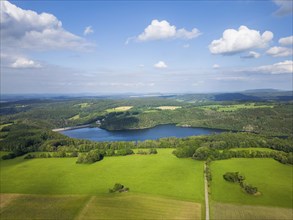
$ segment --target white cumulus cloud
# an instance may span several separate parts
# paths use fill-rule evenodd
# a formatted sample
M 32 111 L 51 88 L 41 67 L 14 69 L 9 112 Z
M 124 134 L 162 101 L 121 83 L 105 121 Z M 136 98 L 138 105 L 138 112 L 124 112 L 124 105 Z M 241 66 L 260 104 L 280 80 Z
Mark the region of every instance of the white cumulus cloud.
M 280 38 L 279 41 L 280 44 L 283 45 L 292 45 L 293 43 L 293 36 L 289 36 L 289 37 Z
M 223 32 L 222 38 L 221 38 L 217 40 L 213 40 L 209 46 L 209 49 L 212 54 L 221 54 L 226 55 L 238 53 L 243 52 L 250 49 L 257 48 L 261 48 L 266 47 L 273 37 L 273 33 L 269 31 L 265 31 L 262 35 L 259 31 L 251 29 L 245 26 L 240 26 L 238 30 L 232 29 L 228 29 Z
M 62 23 L 54 15 L 47 13 L 43 13 L 39 14 L 34 11 L 28 10 L 24 10 L 7 1 L 1 1 L 0 4 L 1 20 L 0 18 L 1 26 L 1 39 L 3 47 L 12 48 L 20 48 L 40 50 L 71 49 L 78 50 L 85 50 L 93 47 L 93 45 L 89 43 L 84 39 L 62 28 Z
M 273 57 L 277 57 L 292 56 L 293 52 L 292 48 L 283 47 L 279 47 L 275 46 L 276 47 L 271 47 L 270 49 L 266 51 L 267 54 L 273 56 Z
M 279 8 L 275 13 L 275 15 L 280 16 L 282 16 L 292 14 L 293 10 L 293 1 L 291 0 L 273 0 L 274 2 Z
M 90 34 L 95 32 L 94 31 L 92 27 L 93 26 L 87 26 L 84 31 L 84 34 L 85 36 Z
M 15 62 L 11 64 L 12 69 L 13 68 L 18 68 L 16 69 L 22 68 L 20 69 L 25 68 L 40 68 L 41 66 L 40 64 L 35 62 L 35 61 L 25 58 L 17 58 Z
M 174 39 L 178 38 L 188 40 L 195 38 L 201 34 L 199 30 L 195 28 L 194 28 L 190 31 L 187 30 L 183 28 L 179 29 L 176 28 L 176 26 L 170 24 L 168 21 L 164 20 L 160 21 L 155 19 L 156 20 L 152 20 L 151 24 L 146 27 L 143 33 L 142 33 L 137 37 L 133 38 L 139 41 L 147 41 L 165 39 Z
M 159 61 L 158 63 L 154 64 L 154 67 L 159 69 L 163 69 L 168 67 L 164 61 Z
M 291 60 L 288 60 L 281 62 L 270 65 L 268 65 L 257 67 L 253 69 L 252 70 L 252 71 L 257 72 L 273 74 L 286 74 L 293 73 L 293 61 Z
M 246 59 L 259 58 L 260 56 L 260 54 L 254 51 L 250 51 L 245 55 L 240 57 Z

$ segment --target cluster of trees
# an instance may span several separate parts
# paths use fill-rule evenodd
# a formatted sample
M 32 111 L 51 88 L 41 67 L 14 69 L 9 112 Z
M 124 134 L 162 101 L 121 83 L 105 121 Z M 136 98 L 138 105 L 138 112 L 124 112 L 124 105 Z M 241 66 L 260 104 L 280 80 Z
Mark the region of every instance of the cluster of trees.
M 235 151 L 225 150 L 222 151 L 213 149 L 208 147 L 199 147 L 195 152 L 193 156 L 193 159 L 200 160 L 207 160 L 208 158 L 212 160 L 218 160 L 234 158 L 272 158 L 284 164 L 293 164 L 293 152 L 287 153 L 279 151 L 269 151 L 247 150 L 239 150 Z
M 202 137 L 189 138 L 186 142 L 187 143 L 185 146 L 180 144 L 173 152 L 174 155 L 180 158 L 192 157 L 197 160 L 205 160 L 209 159 L 213 160 L 217 160 L 233 158 L 273 158 L 278 161 L 285 164 L 293 164 L 293 142 L 292 138 L 283 139 L 274 137 L 274 138 L 259 135 L 248 133 L 224 133 L 220 134 Z M 240 150 L 242 148 L 270 148 L 276 151 L 246 150 Z M 232 148 L 240 148 L 234 151 L 230 150 Z M 190 141 L 191 138 L 195 141 Z
M 123 187 L 125 186 L 119 183 L 116 183 L 112 189 L 109 189 L 109 193 L 121 192 L 119 193 L 124 192 L 128 192 L 129 190 L 129 188 L 127 187 Z
M 104 157 L 104 156 L 100 151 L 100 150 L 96 149 L 98 150 L 92 150 L 86 153 L 82 153 L 78 154 L 78 157 L 76 163 L 85 163 L 87 164 L 94 163 L 103 159 Z
M 223 177 L 226 181 L 235 183 L 239 183 L 240 187 L 247 193 L 249 194 L 253 194 L 253 195 L 257 193 L 258 192 L 258 188 L 249 184 L 245 183 L 245 178 L 244 176 L 239 174 L 239 172 L 228 172 L 224 174 Z
M 235 183 L 239 183 L 244 181 L 245 179 L 245 177 L 244 176 L 239 174 L 239 172 L 228 172 L 224 174 L 223 177 L 226 181 Z

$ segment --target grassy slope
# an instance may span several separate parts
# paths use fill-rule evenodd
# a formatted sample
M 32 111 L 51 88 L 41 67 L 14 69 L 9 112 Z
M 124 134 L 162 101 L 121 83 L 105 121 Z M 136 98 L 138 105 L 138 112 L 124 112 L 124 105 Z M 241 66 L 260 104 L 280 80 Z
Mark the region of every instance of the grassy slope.
M 292 220 L 293 218 L 293 213 L 292 209 L 286 208 L 281 208 L 258 206 L 237 205 L 231 204 L 218 203 L 214 203 L 211 205 L 212 209 L 212 214 L 211 212 L 212 219 L 217 220 L 235 220 L 239 219 L 244 220 L 279 220 Z
M 99 195 L 108 194 L 108 189 L 113 187 L 116 182 L 121 183 L 130 188 L 131 192 L 159 195 L 171 197 L 178 199 L 200 202 L 203 202 L 203 162 L 195 161 L 191 159 L 179 159 L 171 154 L 172 149 L 159 149 L 157 155 L 135 155 L 123 157 L 107 157 L 103 160 L 97 163 L 89 165 L 75 164 L 76 158 L 61 158 L 39 159 L 25 160 L 21 157 L 13 160 L 1 161 L 1 193 L 8 193 L 45 194 L 80 194 Z
M 292 198 L 293 166 L 289 165 L 284 165 L 272 159 L 246 159 L 243 158 L 239 159 L 234 159 L 212 162 L 211 167 L 213 179 L 211 184 L 212 194 L 211 196 L 212 200 L 219 202 L 233 203 L 255 205 L 264 205 L 271 206 L 288 207 L 292 208 Z M 246 182 L 257 187 L 261 194 L 260 196 L 252 196 L 243 192 L 238 184 L 230 183 L 224 180 L 222 176 L 225 173 L 230 171 L 233 172 L 238 171 L 246 177 Z

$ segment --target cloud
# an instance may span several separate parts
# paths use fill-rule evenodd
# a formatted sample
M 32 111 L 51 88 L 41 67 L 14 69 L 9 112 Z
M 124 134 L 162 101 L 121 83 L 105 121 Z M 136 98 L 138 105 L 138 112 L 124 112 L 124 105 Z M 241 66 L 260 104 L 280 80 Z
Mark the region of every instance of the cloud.
M 281 38 L 279 39 L 279 43 L 282 45 L 292 45 L 293 43 L 293 36 L 288 36 L 290 37 Z
M 254 68 L 250 71 L 255 72 L 265 73 L 274 74 L 286 74 L 293 73 L 293 61 L 291 60 L 287 60 L 282 62 L 281 62 L 270 65 L 267 65 Z
M 248 80 L 248 79 L 244 77 L 234 76 L 225 76 L 221 77 L 218 77 L 214 78 L 215 80 L 222 81 L 244 81 Z
M 22 55 L 11 55 L 3 53 L 1 53 L 1 67 L 5 67 L 17 69 L 22 69 L 37 68 L 41 68 L 42 66 L 41 64 L 37 62 Z
M 32 60 L 31 60 L 24 58 L 19 58 L 10 66 L 13 68 L 40 68 L 41 66 L 41 65 Z
M 151 24 L 145 28 L 144 32 L 142 33 L 136 37 L 129 38 L 126 43 L 130 42 L 128 41 L 134 39 L 138 41 L 149 41 L 153 40 L 172 39 L 176 39 L 176 38 L 180 39 L 189 40 L 195 38 L 201 34 L 199 30 L 195 28 L 194 28 L 190 31 L 185 30 L 187 29 L 182 28 L 177 30 L 176 26 L 172 25 L 167 21 L 165 20 L 159 21 L 155 19 L 156 20 L 152 20 Z
M 279 8 L 274 14 L 278 16 L 283 16 L 287 15 L 292 14 L 293 10 L 293 4 L 292 0 L 273 0 L 273 1 Z
M 221 65 L 215 64 L 211 67 L 213 67 L 213 69 L 217 69 L 221 67 L 219 66 Z
M 270 49 L 266 51 L 267 54 L 273 56 L 273 57 L 277 57 L 292 56 L 293 52 L 292 48 L 282 47 L 278 47 L 274 46 L 276 47 L 271 47 Z
M 85 36 L 89 34 L 94 33 L 94 29 L 93 31 L 92 26 L 87 26 L 85 29 L 83 34 L 85 35 Z
M 7 1 L 0 1 L 1 27 L 1 39 L 3 48 L 20 48 L 38 50 L 55 50 L 59 49 L 78 50 L 90 50 L 94 45 L 88 42 L 84 39 L 62 28 L 62 22 L 57 19 L 54 15 L 47 13 L 43 13 L 39 14 L 30 10 L 24 10 L 14 5 Z
M 154 64 L 154 67 L 159 69 L 163 69 L 168 67 L 165 63 L 164 61 L 159 61 L 158 63 Z
M 266 47 L 268 43 L 272 40 L 273 36 L 273 33 L 269 31 L 265 31 L 262 35 L 259 31 L 250 29 L 248 27 L 244 26 L 240 26 L 238 30 L 232 29 L 228 29 L 223 32 L 222 38 L 221 38 L 217 40 L 213 40 L 209 46 L 209 49 L 212 54 L 217 54 L 230 55 L 243 52 L 250 49 L 257 48 L 261 48 Z
M 256 52 L 252 51 L 249 51 L 248 54 L 247 54 L 243 56 L 240 57 L 246 59 L 259 58 L 260 56 L 260 54 Z

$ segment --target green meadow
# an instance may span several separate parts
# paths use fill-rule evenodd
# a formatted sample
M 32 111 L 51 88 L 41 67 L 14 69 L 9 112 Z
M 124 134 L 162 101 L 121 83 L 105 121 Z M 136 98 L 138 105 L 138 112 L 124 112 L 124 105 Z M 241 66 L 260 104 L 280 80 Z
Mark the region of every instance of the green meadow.
M 21 157 L 14 159 L 5 161 L 1 161 L 1 193 L 40 194 L 72 194 L 95 195 L 103 195 L 108 194 L 108 189 L 113 187 L 114 183 L 120 183 L 130 188 L 131 192 L 163 196 L 188 201 L 203 202 L 204 198 L 203 194 L 204 190 L 203 179 L 203 162 L 196 161 L 191 159 L 180 159 L 171 154 L 173 149 L 159 149 L 157 155 L 137 155 L 113 157 L 105 157 L 102 161 L 92 164 L 76 164 L 76 158 L 51 158 L 26 160 Z
M 236 158 L 238 159 L 233 159 L 217 161 L 211 163 L 212 180 L 211 185 L 211 199 L 216 202 L 249 205 L 271 206 L 292 208 L 292 201 L 293 197 L 292 193 L 293 175 L 293 169 L 292 165 L 284 165 L 272 159 L 264 158 L 260 159 L 256 159 Z M 246 182 L 258 188 L 260 195 L 256 196 L 245 193 L 237 183 L 231 183 L 224 180 L 222 175 L 227 172 L 239 172 L 246 177 Z

